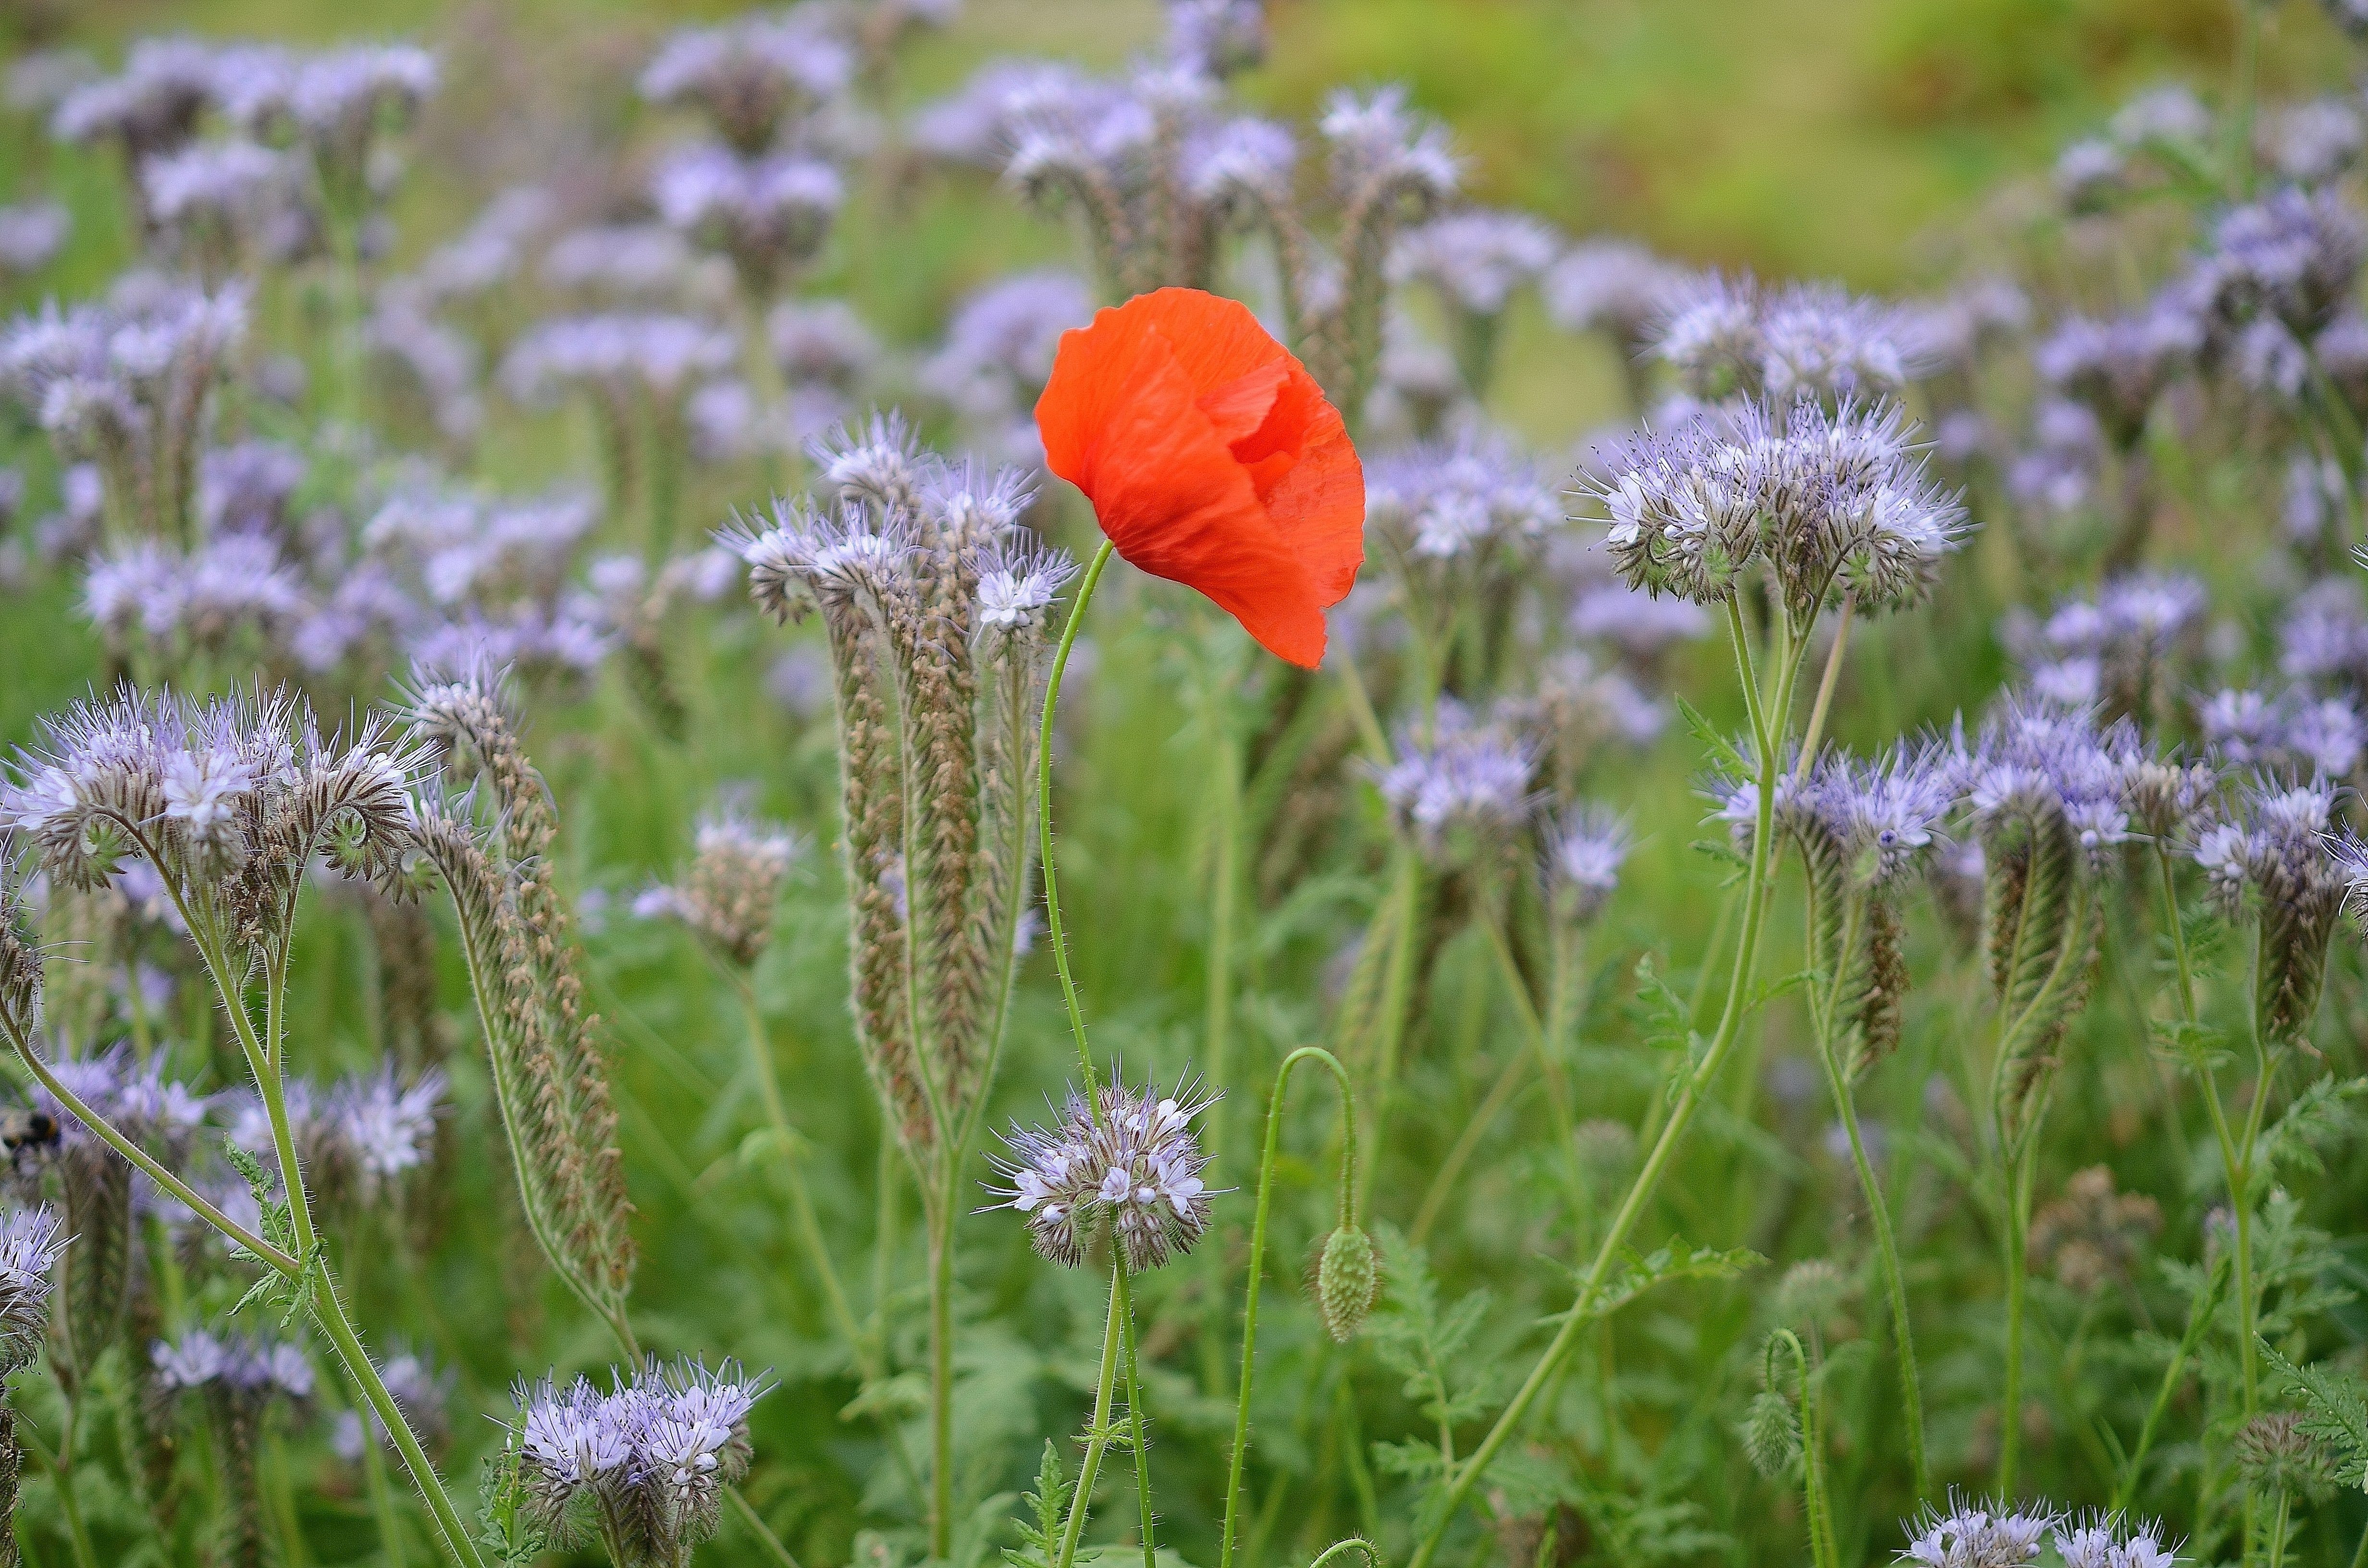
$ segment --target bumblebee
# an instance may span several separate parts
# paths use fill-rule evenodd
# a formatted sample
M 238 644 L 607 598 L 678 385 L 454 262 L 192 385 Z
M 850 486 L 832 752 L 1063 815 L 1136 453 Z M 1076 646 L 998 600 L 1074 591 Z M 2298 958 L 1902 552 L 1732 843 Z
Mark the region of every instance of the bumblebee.
M 54 1153 L 62 1139 L 62 1127 L 57 1118 L 45 1110 L 23 1107 L 0 1107 L 0 1149 L 6 1150 L 12 1166 L 21 1172 L 27 1158 L 40 1159 Z

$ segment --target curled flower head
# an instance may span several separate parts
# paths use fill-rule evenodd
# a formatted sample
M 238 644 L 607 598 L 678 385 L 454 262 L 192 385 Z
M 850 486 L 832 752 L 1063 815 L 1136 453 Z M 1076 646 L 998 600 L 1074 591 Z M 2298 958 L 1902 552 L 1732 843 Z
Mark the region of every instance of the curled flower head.
M 1419 279 L 1434 286 L 1456 309 L 1482 318 L 1502 313 L 1517 288 L 1537 279 L 1554 260 L 1558 246 L 1554 232 L 1539 220 L 1519 212 L 1475 210 L 1447 214 L 1402 235 L 1391 256 L 1389 271 L 1397 281 Z
M 1676 369 L 1688 391 L 1703 397 L 1766 397 L 1775 401 L 1861 399 L 1896 393 L 1922 366 L 1921 346 L 1907 316 L 1890 306 L 1824 284 L 1767 289 L 1747 275 L 1731 278 L 1714 271 L 1668 289 L 1652 340 L 1655 354 Z
M 2251 906 L 2260 922 L 2255 987 L 2258 1024 L 2265 1040 L 2287 1041 L 2305 1032 L 2317 1010 L 2329 939 L 2351 885 L 2345 850 L 2329 837 L 2340 790 L 2319 779 L 2296 785 L 2256 778 L 2238 796 L 2229 818 L 2205 826 L 2196 836 L 2191 852 L 2215 893 L 2233 912 Z
M 569 1506 L 586 1494 L 596 1498 L 638 1561 L 680 1562 L 714 1532 L 722 1491 L 744 1476 L 751 1457 L 746 1416 L 769 1387 L 768 1377 L 749 1378 L 733 1361 L 712 1370 L 691 1359 L 663 1367 L 653 1358 L 604 1392 L 582 1377 L 563 1390 L 551 1379 L 513 1388 L 519 1415 L 502 1462 L 514 1468 L 524 1501 L 541 1525 L 564 1541 L 572 1541 L 580 1517 Z
M 2143 758 L 2134 729 L 2123 721 L 2100 730 L 2089 714 L 2011 699 L 1991 719 L 1966 764 L 1967 794 L 1978 822 L 2061 818 L 2092 858 L 2128 838 L 2130 824 L 2128 791 L 2132 771 Z
M 693 857 L 675 882 L 653 887 L 635 903 L 638 913 L 666 915 L 681 921 L 731 963 L 744 970 L 753 966 L 771 941 L 780 892 L 794 865 L 799 848 L 797 836 L 787 828 L 757 818 L 733 806 L 702 818 L 695 829 Z
M 1641 245 L 1622 241 L 1590 241 L 1576 245 L 1543 275 L 1543 289 L 1547 309 L 1557 324 L 1569 331 L 1599 330 L 1610 334 L 1625 350 L 1633 352 L 1647 326 L 1660 314 L 1671 291 L 1682 284 L 1682 273 Z
M 980 551 L 977 566 L 976 623 L 981 641 L 997 645 L 1042 638 L 1051 623 L 1057 596 L 1078 571 L 1075 561 L 1064 552 L 1030 542 L 1000 541 Z
M 1500 549 L 1534 545 L 1562 522 L 1562 511 L 1552 484 L 1537 464 L 1502 433 L 1472 426 L 1440 440 L 1421 442 L 1380 455 L 1372 465 L 1366 490 L 1366 523 L 1392 540 L 1397 558 L 1417 564 L 1475 562 Z
M 2015 1509 L 2001 1502 L 1986 1505 L 1952 1493 L 1945 1510 L 1930 1507 L 1920 1518 L 1906 1523 L 1911 1540 L 1899 1554 L 1899 1562 L 1915 1563 L 1920 1568 L 2021 1568 L 2036 1559 L 2049 1531 L 2061 1522 L 2053 1510 Z
M 1317 126 L 1331 153 L 1334 184 L 1345 201 L 1384 199 L 1394 195 L 1419 209 L 1447 199 L 1458 187 L 1462 170 L 1443 129 L 1408 108 L 1405 87 L 1393 85 L 1362 96 L 1346 90 L 1336 93 L 1327 102 Z
M 1617 886 L 1620 869 L 1634 847 L 1634 838 L 1625 818 L 1599 805 L 1582 805 L 1565 812 L 1556 823 L 1546 846 L 1545 869 L 1548 885 L 1554 892 L 1556 912 L 1576 925 L 1592 921 Z
M 2175 1547 L 2165 1545 L 2160 1526 L 2126 1519 L 2119 1514 L 2090 1513 L 2078 1518 L 2062 1517 L 2052 1522 L 2053 1541 L 2066 1568 L 2169 1568 L 2179 1560 Z
M 1025 1217 L 1039 1254 L 1064 1267 L 1078 1267 L 1099 1224 L 1105 1222 L 1130 1271 L 1159 1267 L 1172 1256 L 1190 1251 L 1207 1229 L 1213 1195 L 1201 1179 L 1207 1162 L 1190 1123 L 1215 1101 L 1187 1082 L 1165 1096 L 1153 1086 L 1130 1090 L 1114 1070 L 1110 1085 L 1097 1086 L 1098 1108 L 1073 1090 L 1058 1122 L 1049 1129 L 1015 1128 L 1006 1136 L 1007 1153 L 994 1161 L 1009 1187 L 989 1189 Z
M 837 34 L 822 8 L 796 7 L 777 13 L 754 13 L 719 26 L 680 29 L 668 37 L 644 68 L 637 85 L 643 98 L 655 104 L 691 106 L 705 113 L 737 151 L 752 154 L 769 144 L 785 117 L 837 97 L 851 83 L 857 63 L 854 52 Z
M 1362 559 L 1363 478 L 1341 418 L 1305 369 L 1238 303 L 1190 290 L 1163 289 L 1098 314 L 1089 327 L 1065 335 L 1036 415 L 1049 469 L 1087 493 L 1103 532 L 1132 564 L 1205 594 L 1277 656 L 1310 668 L 1320 663 L 1326 638 L 1324 609 L 1347 597 Z
M 1725 419 L 1693 419 L 1663 433 L 1648 429 L 1604 455 L 1600 475 L 1585 482 L 1611 519 L 1607 541 L 1614 565 L 1632 587 L 1711 605 L 1731 597 L 1746 567 L 1763 558 L 1776 575 L 1788 609 L 1803 627 L 1829 596 L 1847 589 L 1870 609 L 1910 607 L 1930 593 L 1941 561 L 1958 545 L 1964 528 L 1963 506 L 1929 479 L 1906 417 L 1893 404 L 1826 406 L 1804 400 L 1780 415 L 1765 403 L 1744 403 Z
M 1451 698 L 1441 699 L 1428 728 L 1410 723 L 1401 728 L 1396 739 L 1397 759 L 1375 771 L 1375 785 L 1399 827 L 1434 857 L 1449 858 L 1492 853 L 1528 822 L 1536 806 L 1534 782 L 1539 760 L 1533 747 L 1495 724 L 1477 721 Z
M 0 1221 L 0 1379 L 29 1364 L 39 1353 L 49 1325 L 48 1300 L 54 1282 L 54 1266 L 66 1246 L 56 1213 L 45 1204 L 28 1209 L 11 1208 Z
M 2099 421 L 2103 433 L 2117 449 L 2126 450 L 2136 443 L 2157 397 L 2202 347 L 2202 336 L 2191 315 L 2164 304 L 2107 320 L 2075 316 L 2066 319 L 2033 350 L 2034 366 L 2048 388 L 2089 409 Z
M 0 817 L 22 834 L 51 874 L 79 887 L 100 886 L 126 855 L 151 864 L 190 918 L 210 921 L 218 938 L 266 944 L 285 937 L 302 881 L 315 857 L 325 855 L 354 874 L 392 877 L 409 846 L 410 787 L 423 758 L 371 721 L 349 742 L 324 743 L 308 707 L 283 693 L 194 701 L 169 695 L 148 697 L 127 692 L 106 703 L 84 703 L 47 722 L 47 744 L 20 754 L 13 777 L 0 786 Z
M 258 1404 L 279 1394 L 298 1402 L 311 1399 L 316 1383 L 310 1361 L 299 1345 L 256 1336 L 221 1337 L 202 1329 L 189 1329 L 176 1342 L 158 1340 L 151 1346 L 151 1359 L 162 1386 L 169 1392 L 217 1391 L 240 1403 Z

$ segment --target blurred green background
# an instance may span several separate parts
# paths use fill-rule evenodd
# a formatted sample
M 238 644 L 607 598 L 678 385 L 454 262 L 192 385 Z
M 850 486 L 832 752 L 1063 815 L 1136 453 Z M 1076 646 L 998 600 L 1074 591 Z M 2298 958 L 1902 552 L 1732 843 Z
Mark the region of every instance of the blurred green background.
M 2138 89 L 2174 78 L 2217 97 L 2233 58 L 2237 0 L 1274 0 L 1270 62 L 1242 83 L 1248 102 L 1302 123 L 1335 86 L 1399 81 L 1452 126 L 1475 199 L 1540 211 L 1574 234 L 1622 233 L 1685 259 L 1897 291 L 1968 270 L 2029 228 L 2055 151 Z M 487 193 L 511 181 L 616 180 L 655 128 L 631 91 L 634 73 L 665 29 L 741 6 L 592 0 L 6 0 L 9 43 L 72 42 L 111 61 L 129 38 L 173 29 L 306 41 L 401 36 L 440 47 L 448 82 L 425 127 L 402 211 L 404 255 L 452 231 Z M 978 182 L 927 182 L 896 210 L 850 213 L 811 292 L 847 294 L 890 339 L 925 340 L 960 293 L 1017 266 L 1074 258 L 1074 238 Z M 954 27 L 916 40 L 893 96 L 907 107 L 954 88 L 985 58 L 1052 53 L 1114 68 L 1156 40 L 1162 22 L 1154 0 L 967 0 Z M 1497 392 L 1498 415 L 1538 440 L 1564 442 L 1617 411 L 1611 367 L 1519 323 Z M 0 139 L 0 176 L 12 192 L 49 186 L 77 210 L 74 286 L 97 286 L 123 257 L 89 236 L 122 222 L 111 162 Z M 2293 0 L 2265 12 L 2264 96 L 2340 87 L 2346 50 L 2317 6 Z
M 1965 208 L 2004 177 L 2044 171 L 2055 147 L 2149 81 L 2177 75 L 2210 93 L 2231 60 L 2236 0 L 1275 0 L 1271 62 L 1246 84 L 1247 97 L 1280 113 L 1304 114 L 1336 84 L 1400 80 L 1454 126 L 1481 199 L 1533 208 L 1576 232 L 1619 230 L 1685 256 L 1894 288 L 1937 266 Z M 522 94 L 609 93 L 620 112 L 631 71 L 663 28 L 739 6 L 570 0 L 8 0 L 18 41 L 42 32 L 106 51 L 140 32 L 252 33 L 310 42 L 375 33 L 450 44 L 467 68 L 455 87 Z M 903 92 L 916 98 L 953 86 L 979 59 L 999 52 L 1053 53 L 1114 65 L 1156 35 L 1159 9 L 1149 0 L 969 0 L 956 27 L 920 40 Z M 2264 87 L 2273 95 L 2338 66 L 2333 31 L 2315 6 L 2292 0 L 2269 11 Z M 472 165 L 510 154 L 480 142 L 452 151 Z

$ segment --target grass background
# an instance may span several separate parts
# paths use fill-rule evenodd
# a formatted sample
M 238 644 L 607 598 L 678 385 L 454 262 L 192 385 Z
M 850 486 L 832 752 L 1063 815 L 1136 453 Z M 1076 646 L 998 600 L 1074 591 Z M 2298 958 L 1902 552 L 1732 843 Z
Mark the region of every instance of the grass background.
M 1251 103 L 1302 121 L 1334 86 L 1400 80 L 1453 127 L 1477 199 L 1533 208 L 1573 233 L 1629 233 L 1684 259 L 1912 290 L 1996 256 L 2060 146 L 2142 85 L 2175 76 L 2214 94 L 2233 49 L 2231 0 L 1279 0 L 1270 62 L 1243 84 Z M 760 1412 L 758 1495 L 819 1562 L 840 1562 L 865 1501 L 853 1476 L 885 1475 L 862 1426 L 835 1419 L 847 1392 L 771 1194 L 733 1155 L 755 1112 L 727 997 L 680 938 L 617 920 L 591 934 L 595 1004 L 611 1019 L 626 1154 L 645 1251 L 635 1315 L 655 1346 L 734 1352 L 789 1381 Z M 0 35 L 75 42 L 111 61 L 124 40 L 168 28 L 307 42 L 403 35 L 445 50 L 449 82 L 420 131 L 399 209 L 400 264 L 450 233 L 488 193 L 518 179 L 614 192 L 679 128 L 635 102 L 632 77 L 666 28 L 730 8 L 598 0 L 370 4 L 324 0 L 16 0 Z M 1142 593 L 1130 574 L 1096 609 L 1094 660 L 1061 770 L 1063 881 L 1100 1048 L 1172 1069 L 1197 1045 L 1206 857 L 1188 651 L 1211 645 L 1181 597 Z M 693 641 L 687 744 L 655 736 L 614 679 L 581 710 L 539 717 L 534 743 L 564 803 L 569 880 L 624 896 L 685 849 L 689 818 L 724 782 L 754 781 L 763 807 L 826 837 L 833 801 L 828 723 L 803 724 L 763 697 L 762 676 L 783 635 L 739 616 Z M 505 1280 L 504 1170 L 474 1056 L 457 1058 L 463 1143 L 447 1244 L 429 1258 L 359 1255 L 352 1271 L 371 1312 L 465 1369 L 461 1410 L 496 1408 L 512 1372 L 601 1361 L 607 1346 L 552 1291 L 522 1306 Z M 1068 1325 L 1099 1331 L 1097 1284 L 1026 1262 L 1018 1225 L 965 1229 L 965 1495 L 981 1500 L 1028 1472 L 1030 1434 L 1064 1430 L 1089 1370 Z M 934 181 L 849 211 L 807 292 L 847 295 L 892 344 L 922 347 L 962 293 L 1019 265 L 1077 262 L 1076 236 L 977 181 Z M 873 1221 L 869 1098 L 845 1027 L 843 915 L 825 869 L 793 896 L 759 983 L 800 1119 L 826 1154 L 813 1165 L 826 1225 L 861 1286 Z M 1679 731 L 1608 782 L 1649 835 L 1605 926 L 1606 995 L 1639 950 L 1698 956 L 1713 903 L 1686 786 L 1700 749 Z M 1157 36 L 1157 7 L 1133 0 L 969 0 L 959 24 L 913 48 L 896 94 L 910 104 L 951 88 L 995 53 L 1052 53 L 1113 67 Z M 1373 898 L 1354 870 L 1298 887 L 1261 914 L 1243 960 L 1244 1085 L 1323 1020 L 1315 976 Z M 1861 741 L 1980 699 L 1987 675 L 1943 661 L 1985 639 L 1967 611 L 1936 612 L 1865 636 L 1836 729 Z M 1540 443 L 1563 444 L 1615 412 L 1614 368 L 1598 347 L 1551 335 L 1523 303 L 1491 410 Z M 16 125 L 0 136 L 0 191 L 55 193 L 76 211 L 76 245 L 43 289 L 92 292 L 127 259 L 119 170 Z M 62 583 L 0 607 L 0 739 L 28 739 L 33 715 L 83 691 L 99 660 Z M 366 957 L 350 928 L 315 920 L 296 1016 L 318 1073 L 366 1059 Z M 1512 1264 L 1506 1335 L 1561 1289 L 1556 1268 L 1521 1247 L 1522 1152 L 1474 1181 L 1483 1223 L 1452 1250 Z M 594 472 L 589 430 L 576 416 L 502 415 L 482 458 L 486 478 L 526 488 Z M 1730 1244 L 1769 1228 L 1754 1167 L 1721 1142 L 1670 1192 L 1692 1240 Z M 2316 8 L 2293 0 L 2269 14 L 2267 95 L 2339 85 L 2347 58 Z M 1015 1024 L 1007 1102 L 1024 1113 L 1066 1070 L 1054 993 L 1040 955 Z M 1748 1333 L 1748 1298 L 1704 1291 L 1682 1328 L 1654 1320 L 1675 1355 L 1709 1366 Z M 1183 1369 L 1160 1369 L 1151 1396 L 1184 1451 L 1220 1453 L 1223 1418 Z M 1490 1025 L 1480 965 L 1449 963 L 1432 1004 L 1436 1031 Z M 1680 656 L 1669 684 L 1732 721 L 1719 649 Z M 905 1256 L 882 1277 L 900 1323 L 900 1362 L 915 1365 L 918 1269 Z M 316 1540 L 364 1540 L 357 1502 L 331 1487 L 306 1505 Z M 1927 1030 L 1892 1081 L 1903 1101 L 1959 1040 L 1951 1024 Z M 757 498 L 729 474 L 695 483 L 685 516 L 697 523 Z M 1990 1363 L 1970 1357 L 1931 1369 L 1941 1396 L 1970 1409 Z M 1731 1125 L 1748 1126 L 1762 1083 L 1752 1062 L 1729 1074 Z M 1167 1507 L 1189 1538 L 1207 1532 L 1185 1486 Z M 1228 1109 L 1238 1145 L 1255 1122 L 1247 1087 Z M 1320 1195 L 1323 1173 L 1298 1159 L 1285 1180 Z M 1468 1087 L 1431 1077 L 1414 1089 L 1450 1104 Z M 1872 1512 L 1849 1527 L 1889 1545 L 1888 1520 Z M 1924 1005 L 1969 1017 L 1971 992 Z

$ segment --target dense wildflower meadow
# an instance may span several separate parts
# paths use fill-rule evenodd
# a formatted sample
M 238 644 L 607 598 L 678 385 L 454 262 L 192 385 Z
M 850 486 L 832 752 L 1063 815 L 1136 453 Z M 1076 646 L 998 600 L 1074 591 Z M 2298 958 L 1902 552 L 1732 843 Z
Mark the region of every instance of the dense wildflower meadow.
M 2085 126 L 1887 295 L 1678 256 L 1476 199 L 1471 149 L 1404 84 L 1343 80 L 1288 119 L 1247 92 L 1278 47 L 1261 0 L 1177 0 L 1122 68 L 1002 54 L 941 94 L 906 75 L 959 0 L 803 0 L 583 53 L 578 98 L 488 95 L 467 31 L 319 43 L 160 31 L 107 50 L 15 21 L 0 116 L 0 1565 L 776 1564 L 778 1568 L 1563 1568 L 1578 1563 L 2298 1568 L 2368 1559 L 2368 7 L 2234 0 L 2209 81 L 2164 80 Z M 918 213 L 945 201 L 1033 247 L 927 309 L 888 286 Z M 2263 38 L 2313 28 L 2323 92 L 2269 90 Z M 1574 442 L 1522 436 L 1503 389 L 1516 362 L 1526 400 L 1610 420 Z M 494 142 L 536 148 L 547 178 L 469 183 Z

